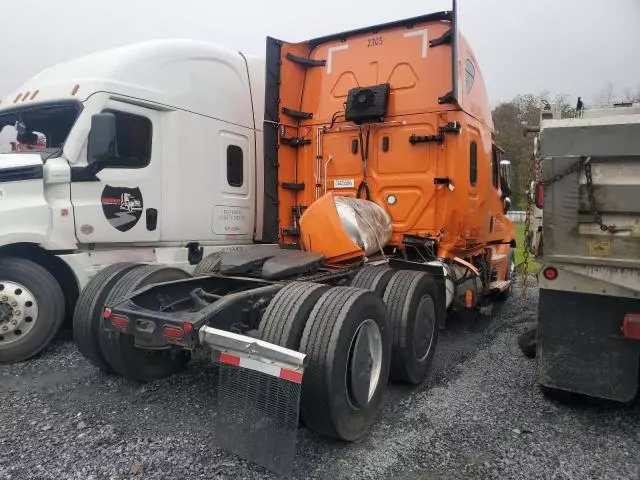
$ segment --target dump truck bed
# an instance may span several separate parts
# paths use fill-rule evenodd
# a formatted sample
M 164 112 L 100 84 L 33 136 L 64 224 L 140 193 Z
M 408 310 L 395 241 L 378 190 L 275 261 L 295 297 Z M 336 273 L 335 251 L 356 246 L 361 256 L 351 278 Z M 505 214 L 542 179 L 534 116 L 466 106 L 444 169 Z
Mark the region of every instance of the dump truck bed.
M 542 182 L 550 182 L 544 187 L 543 248 L 538 319 L 538 380 L 545 387 L 627 402 L 637 395 L 640 357 L 640 204 L 637 199 L 640 185 L 640 107 L 625 108 L 586 112 L 581 118 L 543 120 L 541 127 Z
M 544 250 L 543 261 L 555 261 L 636 268 L 640 268 L 640 203 L 637 198 L 640 187 L 640 111 L 634 114 L 612 115 L 589 118 L 554 120 L 547 121 L 541 133 L 544 153 L 543 166 L 543 179 L 550 179 L 582 161 L 590 164 L 592 182 L 590 186 L 584 167 L 546 188 L 544 203 Z M 600 226 L 595 218 L 599 213 L 605 226 Z M 595 206 L 589 199 L 592 190 Z M 602 229 L 607 226 L 611 227 L 611 231 Z

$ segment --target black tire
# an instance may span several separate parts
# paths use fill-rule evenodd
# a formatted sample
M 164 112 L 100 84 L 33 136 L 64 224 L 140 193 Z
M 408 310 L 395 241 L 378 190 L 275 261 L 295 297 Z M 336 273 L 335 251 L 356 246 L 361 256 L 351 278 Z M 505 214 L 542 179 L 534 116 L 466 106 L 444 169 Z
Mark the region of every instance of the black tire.
M 512 280 L 511 285 L 504 291 L 497 295 L 496 300 L 500 302 L 504 302 L 511 297 L 513 289 L 513 281 L 515 277 L 515 254 L 512 248 L 507 261 L 507 273 L 504 280 Z
M 73 333 L 75 342 L 81 354 L 95 366 L 108 373 L 113 373 L 112 369 L 102 353 L 99 338 L 103 331 L 102 326 L 104 304 L 111 290 L 123 276 L 140 265 L 133 263 L 117 263 L 104 268 L 91 279 L 79 296 L 73 316 Z
M 100 338 L 101 348 L 105 358 L 114 371 L 126 378 L 142 382 L 149 382 L 168 377 L 186 368 L 190 358 L 189 352 L 172 347 L 167 349 L 155 350 L 137 348 L 134 343 L 134 337 L 117 331 L 104 331 Z M 157 266 L 141 266 L 126 274 L 110 292 L 105 302 L 105 306 L 111 305 L 118 300 L 147 285 L 156 283 L 182 279 L 191 277 L 188 273 L 180 269 Z
M 216 272 L 219 270 L 223 252 L 217 252 L 211 254 L 207 256 L 199 262 L 196 266 L 193 271 L 193 276 L 203 276 L 212 273 Z
M 61 287 L 55 278 L 44 268 L 36 263 L 26 259 L 18 258 L 0 258 L 0 305 L 2 309 L 3 319 L 0 319 L 0 363 L 12 363 L 22 361 L 34 356 L 43 350 L 51 341 L 62 326 L 65 316 L 65 298 Z M 13 314 L 18 315 L 19 310 L 11 307 L 10 302 L 14 301 L 21 302 L 21 295 L 29 295 L 18 287 L 12 292 L 6 291 L 4 282 L 20 285 L 30 293 L 34 299 L 38 310 L 35 318 L 26 315 L 29 310 L 22 311 L 19 320 Z M 21 333 L 23 329 L 12 326 L 14 330 L 9 333 L 10 321 L 19 321 L 18 327 L 24 325 L 26 333 Z M 31 304 L 33 309 L 34 301 L 28 300 Z M 7 302 L 3 301 L 3 297 L 7 297 Z
M 287 285 L 277 293 L 268 306 L 261 320 L 259 328 L 259 337 L 263 340 L 287 348 L 295 350 L 299 348 L 304 329 L 308 318 L 318 300 L 330 287 L 326 285 L 301 282 L 295 282 Z
M 352 280 L 350 285 L 351 287 L 360 288 L 373 291 L 382 297 L 389 282 L 393 276 L 394 271 L 386 265 L 380 266 L 366 266 L 361 269 Z
M 306 324 L 299 350 L 309 356 L 309 363 L 303 376 L 301 409 L 303 421 L 308 428 L 322 435 L 346 441 L 355 441 L 366 433 L 376 418 L 388 381 L 391 339 L 387 312 L 379 296 L 372 292 L 348 287 L 335 287 L 325 292 L 317 302 Z M 354 371 L 361 374 L 367 371 L 360 368 L 350 369 L 355 357 L 364 358 L 353 353 L 351 348 L 361 343 L 362 334 L 367 331 L 373 332 L 379 342 L 370 342 L 379 346 L 377 360 L 372 367 L 379 373 L 374 388 L 370 393 L 371 377 L 366 381 L 366 399 L 358 403 L 354 383 L 365 386 L 362 382 L 363 375 L 353 375 Z M 365 346 L 371 344 L 365 340 Z M 358 391 L 364 393 L 361 387 Z
M 423 382 L 428 376 L 436 349 L 440 322 L 445 314 L 444 307 L 439 300 L 438 289 L 434 279 L 425 273 L 414 271 L 397 271 L 393 276 L 384 294 L 384 301 L 388 309 L 393 333 L 392 342 L 391 379 L 417 385 Z
M 529 322 L 526 324 L 526 328 L 524 332 L 518 336 L 518 345 L 523 354 L 528 358 L 536 358 L 537 336 L 537 322 Z

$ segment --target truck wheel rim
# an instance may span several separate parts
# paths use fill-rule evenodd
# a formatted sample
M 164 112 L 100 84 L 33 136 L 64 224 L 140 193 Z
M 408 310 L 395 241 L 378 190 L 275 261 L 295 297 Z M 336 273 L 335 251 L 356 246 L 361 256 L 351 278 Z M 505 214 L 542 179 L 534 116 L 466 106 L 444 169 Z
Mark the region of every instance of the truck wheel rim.
M 359 409 L 365 408 L 377 391 L 382 369 L 383 343 L 380 330 L 376 322 L 371 319 L 367 319 L 358 328 L 351 341 L 349 355 L 349 361 L 347 371 L 347 391 L 350 403 L 355 407 Z
M 435 307 L 432 297 L 427 295 L 422 298 L 417 309 L 414 329 L 413 344 L 415 357 L 420 361 L 424 360 L 429 354 L 432 348 L 433 342 L 434 332 L 436 324 L 435 317 Z
M 31 291 L 22 285 L 12 281 L 0 280 L 0 346 L 4 346 L 17 341 L 29 334 L 37 321 L 38 309 L 37 303 L 35 297 Z

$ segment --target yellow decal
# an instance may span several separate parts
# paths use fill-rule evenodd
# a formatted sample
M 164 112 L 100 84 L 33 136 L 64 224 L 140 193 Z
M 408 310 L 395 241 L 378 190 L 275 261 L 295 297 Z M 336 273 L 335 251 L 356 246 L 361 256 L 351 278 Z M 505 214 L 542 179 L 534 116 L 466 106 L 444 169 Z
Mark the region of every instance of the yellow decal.
M 607 239 L 603 240 L 599 239 L 590 239 L 587 241 L 588 251 L 590 256 L 611 256 L 611 241 Z

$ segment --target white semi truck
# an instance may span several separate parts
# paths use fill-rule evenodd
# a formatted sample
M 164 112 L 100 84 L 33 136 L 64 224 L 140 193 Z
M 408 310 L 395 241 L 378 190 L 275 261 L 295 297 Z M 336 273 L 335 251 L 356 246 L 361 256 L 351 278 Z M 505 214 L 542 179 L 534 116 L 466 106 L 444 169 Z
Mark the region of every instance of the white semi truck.
M 0 102 L 0 129 L 15 130 L 17 143 L 27 147 L 17 150 L 9 145 L 0 154 L 0 362 L 23 361 L 42 350 L 72 313 L 79 293 L 93 275 L 104 267 L 117 262 L 161 263 L 188 269 L 210 252 L 261 248 L 260 242 L 274 242 L 277 233 L 262 231 L 263 178 L 261 161 L 263 146 L 263 111 L 252 106 L 264 104 L 264 61 L 193 40 L 151 41 L 92 55 L 44 70 Z M 92 141 L 92 135 L 114 123 L 103 119 L 115 116 L 115 144 L 104 146 Z M 99 150 L 111 152 L 108 159 L 95 154 Z

